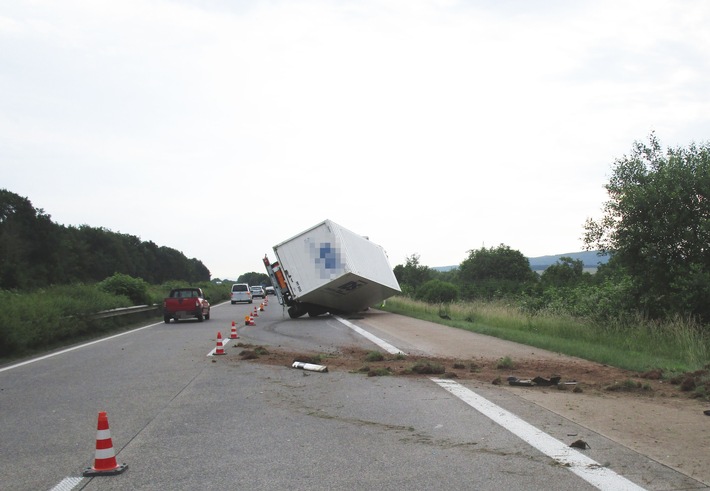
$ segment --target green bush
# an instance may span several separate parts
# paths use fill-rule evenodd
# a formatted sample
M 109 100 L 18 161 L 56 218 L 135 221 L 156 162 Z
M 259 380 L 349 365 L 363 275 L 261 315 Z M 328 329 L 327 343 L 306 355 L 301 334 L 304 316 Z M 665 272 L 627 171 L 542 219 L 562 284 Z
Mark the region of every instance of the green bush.
M 457 300 L 458 296 L 458 289 L 454 284 L 438 280 L 429 280 L 418 288 L 416 295 L 416 299 L 429 303 L 449 303 Z
M 98 283 L 98 287 L 104 291 L 119 296 L 124 296 L 130 299 L 133 305 L 147 305 L 152 304 L 152 299 L 148 292 L 148 284 L 142 279 L 119 273 L 115 273 L 113 276 L 109 277 Z

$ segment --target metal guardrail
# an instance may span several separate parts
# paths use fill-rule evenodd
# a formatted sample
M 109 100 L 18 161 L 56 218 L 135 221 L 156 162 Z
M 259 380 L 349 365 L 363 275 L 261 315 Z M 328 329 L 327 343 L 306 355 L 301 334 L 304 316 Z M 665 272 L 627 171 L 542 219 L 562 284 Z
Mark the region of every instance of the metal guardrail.
M 93 319 L 98 319 L 114 317 L 131 314 L 144 312 L 148 312 L 154 310 L 159 310 L 161 304 L 156 304 L 152 305 L 147 305 L 119 308 L 102 311 L 92 315 Z

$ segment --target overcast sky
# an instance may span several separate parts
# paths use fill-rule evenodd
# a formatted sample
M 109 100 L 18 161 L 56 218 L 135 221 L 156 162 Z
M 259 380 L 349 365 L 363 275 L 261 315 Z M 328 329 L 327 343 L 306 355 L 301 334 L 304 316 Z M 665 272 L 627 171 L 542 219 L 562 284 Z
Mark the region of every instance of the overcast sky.
M 170 247 L 201 260 L 216 277 L 233 279 L 248 271 L 264 272 L 261 258 L 276 244 L 327 218 L 384 246 L 393 267 L 417 253 L 423 266 L 458 265 L 471 250 L 505 244 L 529 257 L 581 251 L 584 220 L 599 217 L 613 162 L 654 131 L 665 148 L 705 142 L 710 136 L 710 3 L 704 0 L 519 1 L 384 1 L 12 0 L 0 4 L 0 187 L 25 197 L 62 225 L 102 227 Z

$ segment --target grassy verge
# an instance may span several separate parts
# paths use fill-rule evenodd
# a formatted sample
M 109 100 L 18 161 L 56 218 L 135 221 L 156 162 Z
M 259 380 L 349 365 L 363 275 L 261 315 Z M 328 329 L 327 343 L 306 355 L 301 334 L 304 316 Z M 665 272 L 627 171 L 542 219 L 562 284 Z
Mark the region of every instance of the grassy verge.
M 133 305 L 128 297 L 109 293 L 94 285 L 72 285 L 52 286 L 32 292 L 14 292 L 0 290 L 0 303 L 3 307 L 0 311 L 0 363 L 8 362 L 18 358 L 35 354 L 127 329 L 142 319 L 162 318 L 162 314 L 157 313 L 139 314 L 98 319 L 94 318 L 93 314 L 105 310 Z M 154 304 L 161 305 L 163 299 L 169 292 L 171 288 L 187 286 L 183 283 L 170 283 L 163 285 L 147 285 L 147 297 Z M 213 305 L 229 298 L 229 287 L 209 283 L 195 285 L 201 287 Z
M 596 325 L 590 322 L 557 314 L 541 313 L 530 315 L 523 312 L 514 305 L 501 302 L 459 302 L 444 306 L 428 304 L 403 297 L 395 297 L 387 300 L 384 310 L 504 339 L 617 367 L 641 372 L 653 369 L 661 369 L 667 372 L 685 372 L 699 369 L 710 364 L 710 336 L 705 328 L 691 322 L 677 320 L 661 323 L 646 322 L 640 319 L 632 324 L 620 324 Z

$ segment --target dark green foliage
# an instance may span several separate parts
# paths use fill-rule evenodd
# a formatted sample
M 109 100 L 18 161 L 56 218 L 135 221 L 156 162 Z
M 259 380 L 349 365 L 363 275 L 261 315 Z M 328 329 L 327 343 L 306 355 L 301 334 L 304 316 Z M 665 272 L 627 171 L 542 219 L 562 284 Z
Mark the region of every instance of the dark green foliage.
M 50 216 L 40 209 L 35 209 L 30 201 L 6 190 L 0 188 L 0 288 L 25 290 L 56 284 L 69 284 L 75 282 L 90 283 L 100 281 L 116 273 L 126 274 L 156 284 L 173 279 L 187 281 L 209 281 L 210 272 L 199 260 L 186 258 L 181 252 L 167 247 L 159 247 L 151 242 L 143 242 L 137 237 L 88 226 L 68 227 L 53 223 Z
M 458 276 L 465 297 L 488 299 L 499 298 L 519 294 L 524 292 L 535 286 L 538 280 L 537 274 L 531 270 L 528 259 L 519 251 L 513 250 L 502 244 L 495 248 L 484 248 L 469 251 L 469 256 L 460 264 Z
M 131 301 L 133 305 L 146 305 L 153 304 L 148 289 L 148 284 L 140 278 L 134 278 L 128 275 L 117 273 L 99 283 L 98 287 L 102 290 L 115 295 L 128 297 Z
M 419 264 L 419 255 L 413 254 L 406 258 L 406 265 L 396 265 L 393 271 L 403 293 L 410 295 L 415 295 L 420 286 L 432 278 L 437 272 L 428 267 Z
M 252 286 L 271 286 L 271 281 L 268 275 L 265 273 L 250 272 L 240 275 L 236 282 L 239 283 L 246 283 Z
M 569 257 L 562 257 L 554 264 L 545 269 L 541 276 L 541 283 L 543 287 L 572 287 L 582 282 L 584 277 L 584 266 L 582 260 L 574 260 Z
M 417 291 L 415 298 L 430 303 L 449 303 L 458 299 L 458 289 L 454 284 L 435 279 L 434 280 L 430 280 L 423 284 Z
M 615 161 L 611 179 L 605 187 L 610 198 L 604 205 L 604 216 L 599 220 L 588 220 L 585 226 L 585 242 L 588 247 L 610 252 L 631 280 L 633 295 L 640 311 L 650 318 L 663 318 L 674 315 L 695 316 L 705 321 L 710 320 L 710 238 L 710 143 L 663 151 L 655 135 L 651 134 L 648 144 L 636 142 L 631 154 Z

